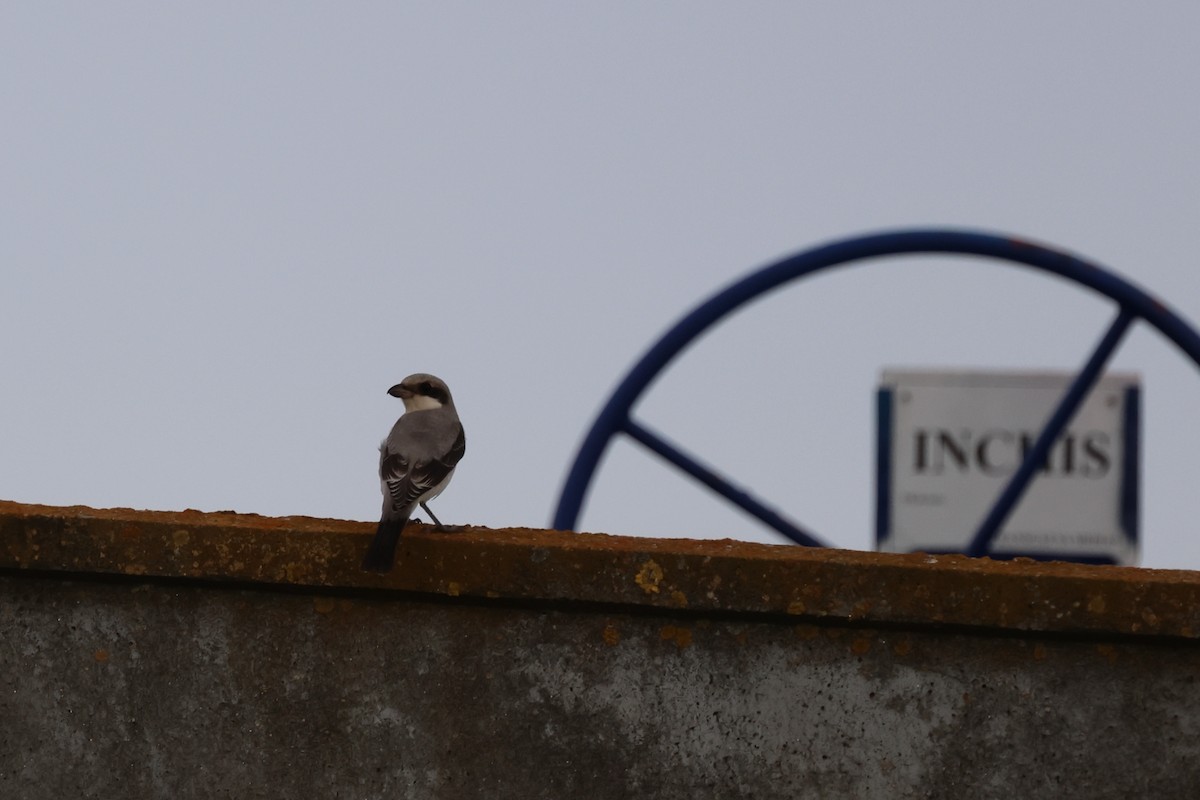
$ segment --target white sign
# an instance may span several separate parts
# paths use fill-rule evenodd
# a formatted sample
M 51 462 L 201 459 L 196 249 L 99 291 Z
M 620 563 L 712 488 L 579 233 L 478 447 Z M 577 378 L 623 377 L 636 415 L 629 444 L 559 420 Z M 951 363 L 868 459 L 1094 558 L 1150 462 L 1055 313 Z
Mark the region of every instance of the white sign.
M 1028 452 L 1075 376 L 1071 373 L 909 371 L 884 370 L 878 395 L 877 466 L 877 550 L 894 552 L 964 552 L 982 521 Z M 1101 378 L 1058 440 L 990 548 L 996 557 L 1023 556 L 1133 565 L 1137 561 L 1139 470 L 1140 390 L 1138 375 L 1109 373 Z

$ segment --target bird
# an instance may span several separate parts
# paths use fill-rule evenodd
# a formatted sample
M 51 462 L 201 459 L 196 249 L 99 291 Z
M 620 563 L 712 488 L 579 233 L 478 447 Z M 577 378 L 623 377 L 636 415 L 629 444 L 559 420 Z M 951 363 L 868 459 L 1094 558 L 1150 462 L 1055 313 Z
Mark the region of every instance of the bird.
M 405 410 L 380 446 L 379 474 L 383 499 L 382 515 L 377 530 L 362 563 L 363 570 L 387 573 L 393 568 L 396 548 L 403 529 L 418 505 L 432 518 L 438 531 L 451 530 L 440 522 L 426 504 L 446 489 L 465 450 L 465 434 L 448 387 L 444 381 L 431 374 L 415 373 L 388 389 L 388 394 L 403 401 Z

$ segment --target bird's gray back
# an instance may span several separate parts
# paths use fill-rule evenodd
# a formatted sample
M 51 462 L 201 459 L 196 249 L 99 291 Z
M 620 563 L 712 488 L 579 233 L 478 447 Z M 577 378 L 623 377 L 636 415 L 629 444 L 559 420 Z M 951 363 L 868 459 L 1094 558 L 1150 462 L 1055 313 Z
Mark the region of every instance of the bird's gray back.
M 419 462 L 441 458 L 453 450 L 457 440 L 462 434 L 462 427 L 452 406 L 437 409 L 409 412 L 400 417 L 391 430 L 382 449 L 387 452 L 403 454 L 407 459 Z

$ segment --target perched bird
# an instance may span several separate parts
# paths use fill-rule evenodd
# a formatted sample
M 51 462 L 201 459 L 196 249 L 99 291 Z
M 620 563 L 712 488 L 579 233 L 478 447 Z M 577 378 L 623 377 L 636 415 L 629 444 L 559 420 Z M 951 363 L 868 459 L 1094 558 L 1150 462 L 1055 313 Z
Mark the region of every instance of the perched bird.
M 465 451 L 465 435 L 447 385 L 440 379 L 430 374 L 418 373 L 409 376 L 388 390 L 388 394 L 403 400 L 406 411 L 397 421 L 380 447 L 381 454 L 379 471 L 383 498 L 382 516 L 376 533 L 362 564 L 364 571 L 387 572 L 392 569 L 398 539 L 418 504 L 428 513 L 439 530 L 446 530 L 426 504 L 445 489 Z

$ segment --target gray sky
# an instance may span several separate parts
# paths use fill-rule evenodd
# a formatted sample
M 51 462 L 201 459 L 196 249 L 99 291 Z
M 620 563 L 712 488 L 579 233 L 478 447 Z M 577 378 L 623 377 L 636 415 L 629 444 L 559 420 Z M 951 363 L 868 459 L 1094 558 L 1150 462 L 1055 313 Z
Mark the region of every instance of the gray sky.
M 1195 106 L 1200 6 L 1191 2 L 931 3 L 435 3 L 7 3 L 0 11 L 0 258 L 6 277 L 0 305 L 8 388 L 0 396 L 0 497 L 29 502 L 377 519 L 376 446 L 402 408 L 384 390 L 411 371 L 434 371 L 450 383 L 468 431 L 468 451 L 452 486 L 434 507 L 444 522 L 546 526 L 577 444 L 613 385 L 666 327 L 721 286 L 778 257 L 849 234 L 903 226 L 966 226 L 1022 235 L 1096 258 L 1200 322 L 1195 226 L 1200 218 L 1200 114 Z M 1115 312 L 1105 300 L 1023 269 L 969 259 L 886 259 L 804 281 L 753 305 L 699 342 L 651 389 L 638 415 L 840 547 L 870 548 L 873 528 L 873 391 L 882 366 L 1077 368 Z M 1144 377 L 1144 565 L 1200 568 L 1197 531 L 1200 371 L 1142 322 L 1113 362 Z M 779 540 L 628 442 L 618 442 L 603 468 L 580 527 L 613 533 Z

